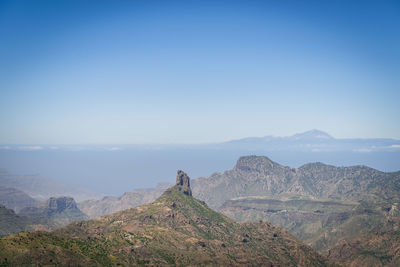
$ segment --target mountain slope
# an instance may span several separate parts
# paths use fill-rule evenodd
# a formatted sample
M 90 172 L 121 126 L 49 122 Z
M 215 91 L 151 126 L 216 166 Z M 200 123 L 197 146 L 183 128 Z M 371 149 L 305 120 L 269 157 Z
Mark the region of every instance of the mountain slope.
M 228 201 L 220 208 L 220 212 L 239 221 L 249 221 L 266 220 L 276 225 L 282 226 L 291 233 L 320 252 L 325 254 L 339 242 L 365 234 L 380 230 L 390 231 L 392 228 L 391 221 L 397 218 L 390 215 L 391 212 L 378 206 L 366 206 L 357 202 L 353 202 L 332 200 L 314 200 L 300 196 L 277 196 L 273 197 L 246 197 L 235 199 Z
M 187 175 L 181 173 L 177 178 L 177 185 L 169 189 L 159 198 L 155 202 L 90 221 L 74 223 L 52 233 L 23 233 L 16 235 L 0 238 L 0 262 L 4 265 L 21 265 L 26 263 L 43 265 L 48 264 L 94 266 L 128 265 L 197 266 L 205 265 L 212 266 L 277 266 L 325 266 L 330 263 L 324 258 L 280 228 L 264 222 L 240 224 L 208 208 L 206 204 L 192 197 Z
M 8 209 L 4 206 L 0 204 L 0 236 L 7 235 L 23 231 L 25 230 L 28 222 L 26 218 L 16 215 L 14 211 L 10 209 Z
M 400 230 L 393 230 L 385 232 L 383 231 L 361 235 L 349 240 L 344 240 L 331 249 L 330 248 L 328 257 L 341 262 L 349 266 L 355 267 L 358 266 L 400 266 Z

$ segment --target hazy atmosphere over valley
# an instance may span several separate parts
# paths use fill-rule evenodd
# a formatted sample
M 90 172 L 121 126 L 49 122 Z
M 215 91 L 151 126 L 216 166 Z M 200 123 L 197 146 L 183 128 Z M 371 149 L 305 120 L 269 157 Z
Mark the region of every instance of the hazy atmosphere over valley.
M 0 0 L 0 266 L 52 265 L 61 266 L 400 266 L 400 31 L 400 3 L 394 0 L 372 1 L 235 1 L 100 1 Z

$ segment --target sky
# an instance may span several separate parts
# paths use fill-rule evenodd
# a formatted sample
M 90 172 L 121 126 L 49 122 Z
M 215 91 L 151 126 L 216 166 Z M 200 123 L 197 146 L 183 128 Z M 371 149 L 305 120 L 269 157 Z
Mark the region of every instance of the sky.
M 0 1 L 0 144 L 89 144 L 205 143 L 223 141 L 251 136 L 279 135 L 283 136 L 318 128 L 338 138 L 363 138 L 386 137 L 400 139 L 400 1 L 125 1 Z

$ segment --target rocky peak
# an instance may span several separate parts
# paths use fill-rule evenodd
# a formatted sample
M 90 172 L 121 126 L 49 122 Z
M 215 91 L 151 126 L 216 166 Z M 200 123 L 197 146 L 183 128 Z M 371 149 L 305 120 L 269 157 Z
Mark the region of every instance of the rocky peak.
M 301 133 L 296 134 L 290 137 L 293 139 L 298 140 L 322 140 L 320 139 L 324 140 L 335 139 L 327 133 L 316 129 L 314 129 L 312 130 Z
M 46 208 L 50 213 L 60 213 L 68 209 L 73 210 L 77 209 L 77 205 L 74 199 L 70 197 L 51 197 L 51 198 L 44 202 L 40 205 L 42 208 Z
M 240 157 L 237 162 L 234 169 L 238 169 L 244 171 L 256 171 L 261 172 L 280 166 L 280 165 L 274 162 L 267 157 L 263 156 L 256 156 L 252 155 L 254 156 L 248 156 Z
M 191 196 L 192 196 L 192 192 L 190 186 L 190 179 L 188 175 L 184 172 L 182 170 L 178 170 L 177 172 L 176 183 L 175 187 L 177 188 L 185 194 Z

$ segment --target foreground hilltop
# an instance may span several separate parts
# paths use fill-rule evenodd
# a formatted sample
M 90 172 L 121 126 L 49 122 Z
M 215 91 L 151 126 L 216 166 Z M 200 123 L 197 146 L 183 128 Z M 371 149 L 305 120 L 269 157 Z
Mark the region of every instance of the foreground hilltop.
M 189 178 L 186 174 L 180 171 L 177 178 L 177 184 L 163 193 L 155 202 L 117 213 L 94 220 L 78 222 L 51 233 L 36 232 L 32 233 L 25 233 L 4 237 L 0 241 L 0 263 L 7 266 L 30 264 L 45 265 L 49 264 L 62 265 L 100 266 L 129 265 L 189 265 L 194 266 L 209 265 L 218 266 L 227 265 L 236 266 L 240 265 L 251 266 L 326 266 L 329 262 L 324 258 L 280 228 L 265 222 L 249 223 L 238 223 L 211 209 L 203 202 L 192 197 Z

